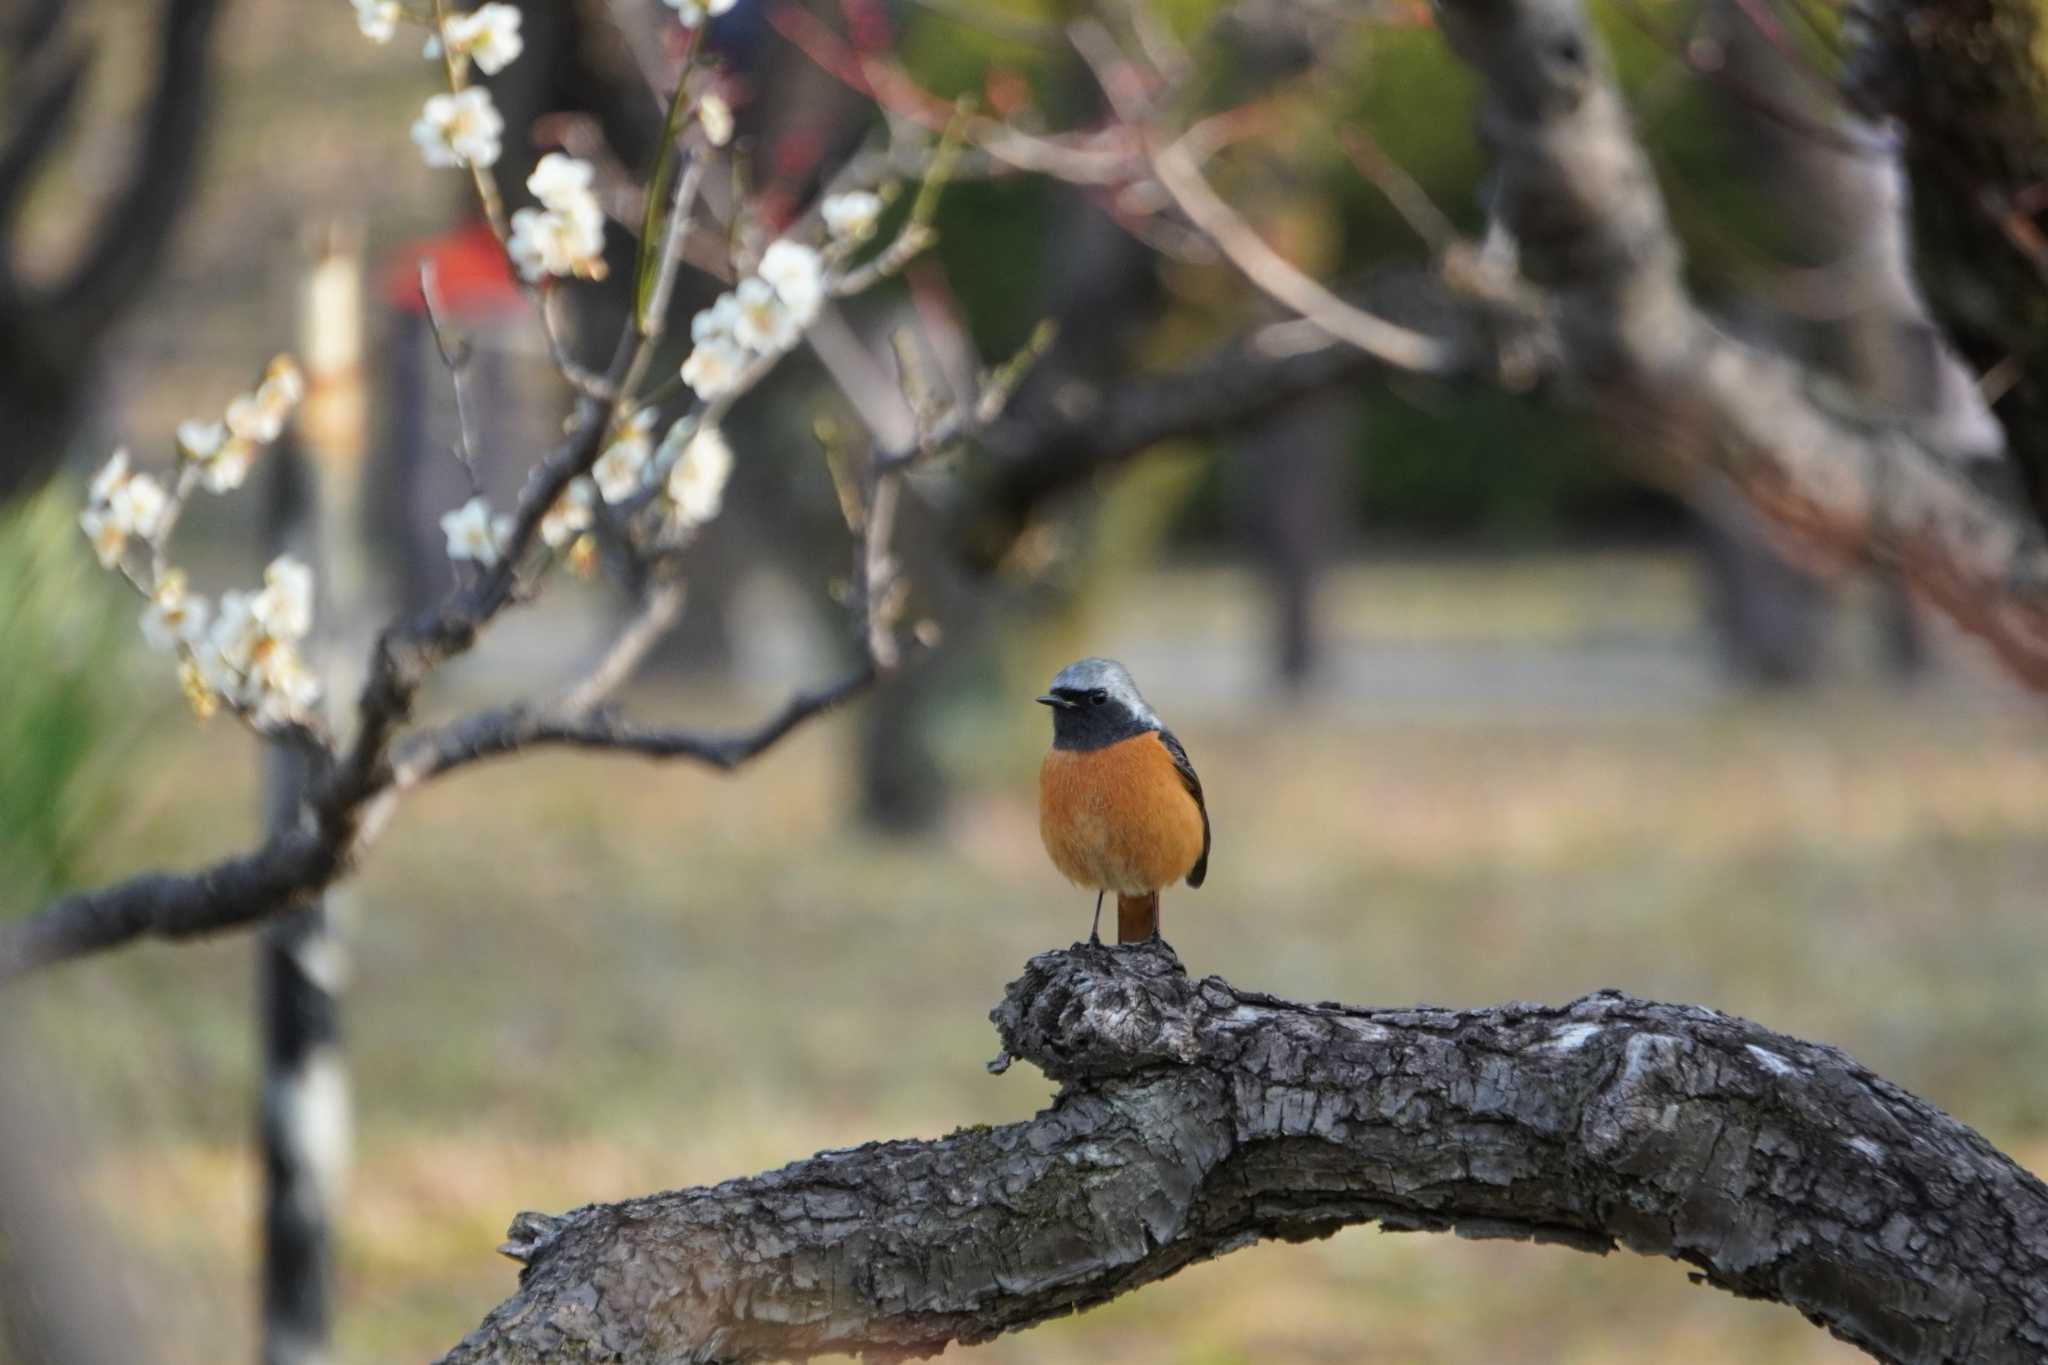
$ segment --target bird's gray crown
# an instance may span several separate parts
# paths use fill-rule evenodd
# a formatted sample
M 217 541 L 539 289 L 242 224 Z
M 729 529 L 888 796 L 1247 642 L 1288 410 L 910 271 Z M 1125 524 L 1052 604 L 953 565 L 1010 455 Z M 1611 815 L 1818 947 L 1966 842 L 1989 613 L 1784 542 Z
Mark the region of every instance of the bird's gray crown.
M 1077 661 L 1062 669 L 1052 680 L 1051 689 L 1054 693 L 1070 693 L 1081 695 L 1097 690 L 1105 691 L 1113 702 L 1119 703 L 1132 720 L 1148 728 L 1159 728 L 1160 722 L 1142 696 L 1127 670 L 1116 660 L 1090 656 Z

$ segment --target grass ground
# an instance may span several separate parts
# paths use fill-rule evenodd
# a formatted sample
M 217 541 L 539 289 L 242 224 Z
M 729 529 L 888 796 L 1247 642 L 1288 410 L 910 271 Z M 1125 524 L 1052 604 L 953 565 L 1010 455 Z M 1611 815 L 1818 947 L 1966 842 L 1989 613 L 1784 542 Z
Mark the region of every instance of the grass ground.
M 1089 902 L 1058 882 L 1035 842 L 1032 777 L 1042 724 L 1020 682 L 1012 726 L 992 723 L 941 839 L 903 846 L 871 842 L 846 823 L 846 724 L 813 727 L 734 781 L 684 769 L 548 756 L 476 771 L 409 804 L 350 895 L 358 957 L 350 1007 L 360 1145 L 343 1255 L 343 1361 L 429 1359 L 511 1288 L 514 1267 L 491 1254 L 510 1215 L 749 1173 L 830 1146 L 1025 1117 L 1048 1097 L 1035 1072 L 983 1073 L 995 1039 L 983 1016 L 1029 954 L 1082 933 Z M 2012 711 L 1851 692 L 1804 702 L 1498 722 L 1476 715 L 1380 721 L 1328 702 L 1278 715 L 1219 705 L 1174 714 L 1211 790 L 1219 838 L 1209 886 L 1167 899 L 1168 932 L 1192 969 L 1294 996 L 1383 1003 L 1562 999 L 1602 986 L 1711 1004 L 1834 1044 L 1963 1117 L 2038 1169 L 2048 1165 L 2048 922 L 2048 731 Z M 1258 1246 L 1087 1315 L 955 1356 L 987 1362 L 1819 1362 L 1856 1358 L 1788 1312 L 1694 1288 L 1672 1263 L 1354 1230 L 1313 1246 Z M 249 947 L 236 942 L 136 950 L 49 976 L 27 990 L 28 1025 L 82 1126 L 78 1187 L 131 1254 L 128 1276 L 168 1317 L 157 1342 L 167 1363 L 248 1359 L 253 1286 Z M 165 723 L 104 871 L 193 859 L 243 840 L 255 797 L 250 757 L 238 735 Z M 732 714 L 717 697 L 647 696 L 661 709 Z M 1183 684 L 1161 677 L 1151 687 L 1163 709 Z

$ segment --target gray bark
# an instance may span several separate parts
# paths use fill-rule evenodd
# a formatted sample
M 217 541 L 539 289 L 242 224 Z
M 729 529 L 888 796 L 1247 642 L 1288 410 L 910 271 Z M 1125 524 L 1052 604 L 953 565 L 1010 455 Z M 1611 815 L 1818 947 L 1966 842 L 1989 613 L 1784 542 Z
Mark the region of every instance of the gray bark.
M 1791 357 L 1742 343 L 1699 308 L 1686 287 L 1681 246 L 1580 0 L 1439 0 L 1438 12 L 1447 40 L 1483 81 L 1482 132 L 1496 163 L 1494 219 L 1518 247 L 1522 277 L 1539 290 L 1556 337 L 1549 382 L 1615 422 L 1631 446 L 1693 470 L 1695 478 L 1725 478 L 1742 496 L 1823 554 L 1863 557 L 1904 577 L 1963 628 L 1981 636 L 2019 676 L 2048 686 L 2047 547 L 2038 524 L 1980 486 L 1981 469 L 2001 458 L 1999 432 L 1957 392 L 1930 394 L 1925 404 L 1897 400 L 1872 411 L 1833 379 Z
M 1968 1128 L 1832 1050 L 1709 1010 L 1599 993 L 1563 1006 L 1373 1009 L 1294 1003 L 1187 976 L 1168 946 L 1081 946 L 1036 957 L 993 1014 L 1006 1054 L 1031 1061 L 1064 1087 L 1049 1108 L 1027 1122 L 828 1152 L 753 1178 L 550 1215 L 520 1214 L 502 1251 L 526 1263 L 519 1289 L 446 1357 L 444 1365 L 554 1361 L 752 1361 L 861 1350 L 882 1358 L 930 1354 L 1083 1309 L 1264 1238 L 1309 1239 L 1362 1223 L 1673 1257 L 1734 1294 L 1782 1302 L 1887 1362 L 2037 1362 L 2048 1354 L 2048 1190 Z

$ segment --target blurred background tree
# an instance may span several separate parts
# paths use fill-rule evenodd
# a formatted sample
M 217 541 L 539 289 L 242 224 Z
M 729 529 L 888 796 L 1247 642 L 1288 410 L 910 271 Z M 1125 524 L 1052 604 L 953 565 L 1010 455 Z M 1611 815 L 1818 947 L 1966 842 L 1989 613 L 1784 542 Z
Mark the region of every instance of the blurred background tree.
M 371 888 L 406 912 L 377 918 L 364 949 L 368 1191 L 345 1275 L 344 1358 L 423 1350 L 498 1286 L 472 1258 L 498 1234 L 505 1199 L 566 1202 L 747 1169 L 837 1140 L 1003 1114 L 1004 1101 L 955 1086 L 959 1029 L 1021 952 L 1056 938 L 1015 791 L 1039 738 L 1012 715 L 1022 685 L 1083 648 L 1138 653 L 1148 688 L 1190 694 L 1241 871 L 1229 905 L 1299 904 L 1279 925 L 1201 924 L 1192 949 L 1326 993 L 1492 997 L 1628 984 L 1743 1009 L 1850 1045 L 2035 1152 L 2048 1099 L 2025 1083 L 2041 1022 L 2034 905 L 2044 861 L 2040 738 L 1896 592 L 1784 559 L 1744 506 L 1697 486 L 1645 484 L 1608 428 L 1485 390 L 1346 373 L 1308 395 L 1033 500 L 969 550 L 943 502 L 907 515 L 904 552 L 947 648 L 866 703 L 850 764 L 813 744 L 745 794 L 706 796 L 688 774 L 633 787 L 545 762 L 528 784 L 438 800 Z M 449 582 L 437 518 L 458 500 L 445 373 L 407 292 L 421 245 L 461 231 L 468 198 L 416 166 L 401 136 L 419 73 L 359 42 L 345 6 L 163 4 L 149 45 L 132 6 L 11 0 L 0 63 L 0 413 L 10 494 L 102 457 L 112 430 L 163 430 L 287 335 L 307 221 L 365 221 L 378 273 L 374 525 L 410 602 L 433 602 Z M 1705 297 L 1875 405 L 1938 408 L 1941 383 L 1982 381 L 2039 496 L 2039 81 L 2031 15 L 1904 5 L 1772 8 L 1613 3 L 1599 13 Z M 1168 16 L 1196 45 L 1205 104 L 1245 106 L 1255 136 L 1210 168 L 1237 208 L 1294 262 L 1360 296 L 1405 295 L 1417 230 L 1362 170 L 1346 132 L 1361 129 L 1466 236 L 1483 232 L 1489 192 L 1470 79 L 1419 9 L 1386 4 L 1355 24 L 1309 8 L 1194 2 Z M 10 884 L 50 889 L 220 842 L 257 807 L 224 738 L 177 736 L 128 784 L 113 767 L 138 696 L 120 681 L 128 612 L 97 613 L 63 488 L 14 511 L 0 554 L 0 635 L 26 667 L 0 671 L 0 857 Z M 1061 338 L 1014 403 L 1023 418 L 1190 360 L 1274 308 L 1115 190 L 1001 176 L 949 189 L 933 266 L 847 311 L 867 336 L 912 317 L 952 344 L 935 369 L 1011 353 L 1048 317 Z M 97 965 L 40 992 L 33 1010 L 119 1132 L 88 1166 L 103 1201 L 164 1179 L 130 1230 L 205 1299 L 244 1270 L 240 1108 L 248 1063 L 228 948 L 187 961 Z M 745 192 L 771 217 L 799 208 L 881 117 L 791 37 L 803 13 L 842 43 L 882 42 L 923 89 L 1056 129 L 1101 117 L 1096 85 L 1063 38 L 1063 4 L 741 5 L 710 27 L 740 119 Z M 811 360 L 789 365 L 731 426 L 741 457 L 728 515 L 691 552 L 691 607 L 655 699 L 728 704 L 832 652 L 840 511 L 811 444 L 817 417 L 849 419 Z M 1402 1295 L 1497 1271 L 1482 1249 L 1450 1271 L 1353 1244 L 1267 1273 L 1254 1296 L 1112 1310 L 1003 1358 L 1490 1359 L 1523 1339 L 1505 1308 L 1431 1335 Z M 507 119 L 506 183 L 554 145 L 635 175 L 659 132 L 634 45 L 675 41 L 658 6 L 528 5 L 528 56 L 494 83 Z M 1585 1360 L 1616 1318 L 1672 1358 L 1827 1359 L 1799 1325 L 1720 1317 L 1574 1266 L 1535 1273 L 1558 1312 L 1536 1354 Z M 499 444 L 530 448 L 561 412 L 537 342 L 486 296 L 467 314 Z M 1901 292 L 1875 129 L 1842 132 L 1835 84 L 1904 123 L 1915 261 L 1940 330 Z M 592 647 L 569 611 L 495 640 L 508 673 L 549 677 Z M 196 523 L 205 569 L 247 576 L 257 538 L 225 504 Z M 1874 695 L 1852 654 L 1873 632 L 1880 674 L 1932 657 L 1932 699 Z M 885 997 L 908 1038 L 894 1066 L 847 1055 Z M 241 1329 L 187 1312 L 167 1358 L 216 1359 Z M 578 344 L 598 346 L 623 312 L 618 289 L 579 291 Z M 151 813 L 130 850 L 93 843 L 127 786 Z M 734 1116 L 679 1172 L 664 1137 L 710 1111 Z M 1820 686 L 1816 713 L 1741 704 L 1748 683 Z M 474 845 L 488 828 L 532 838 L 519 875 Z M 937 839 L 873 846 L 837 819 L 847 790 L 870 828 Z M 1301 1331 L 1263 1325 L 1299 1273 Z M 686 276 L 679 321 L 721 286 Z M 631 241 L 615 230 L 613 284 L 630 277 Z M 471 670 L 450 691 L 488 694 L 495 675 Z M 518 480 L 509 459 L 484 471 L 495 492 Z

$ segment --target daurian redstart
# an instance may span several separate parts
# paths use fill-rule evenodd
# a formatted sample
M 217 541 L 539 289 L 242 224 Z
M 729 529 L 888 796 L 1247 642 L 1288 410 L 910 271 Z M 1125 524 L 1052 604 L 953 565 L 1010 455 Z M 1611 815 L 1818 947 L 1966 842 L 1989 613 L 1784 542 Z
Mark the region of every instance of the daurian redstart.
M 1098 891 L 1091 942 L 1097 942 L 1103 894 L 1117 893 L 1119 942 L 1132 942 L 1159 934 L 1161 889 L 1184 878 L 1191 888 L 1203 884 L 1210 850 L 1210 829 L 1201 783 L 1182 745 L 1149 708 L 1123 665 L 1109 659 L 1085 658 L 1061 670 L 1039 702 L 1053 708 L 1053 743 L 1040 768 L 1041 837 L 1054 864 L 1070 881 Z

